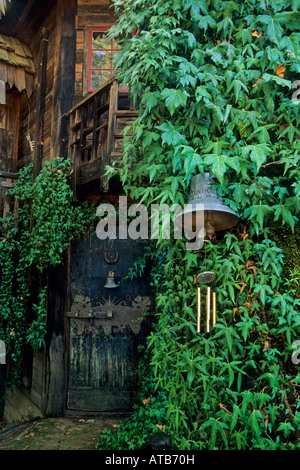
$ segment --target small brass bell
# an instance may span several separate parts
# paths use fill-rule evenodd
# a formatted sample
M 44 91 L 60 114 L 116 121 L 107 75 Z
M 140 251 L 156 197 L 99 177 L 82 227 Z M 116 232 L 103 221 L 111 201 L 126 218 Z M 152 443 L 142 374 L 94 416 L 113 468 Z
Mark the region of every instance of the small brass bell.
M 193 176 L 191 183 L 190 196 L 188 206 L 176 217 L 176 224 L 185 228 L 191 231 L 199 227 L 199 222 L 204 224 L 206 234 L 209 239 L 213 239 L 216 231 L 222 231 L 234 227 L 238 221 L 238 215 L 231 209 L 228 206 L 224 205 L 222 199 L 217 196 L 217 192 L 210 187 L 210 180 L 209 173 L 205 173 L 203 176 L 200 174 Z
M 114 272 L 109 272 L 108 275 L 105 286 L 103 287 L 108 288 L 116 288 L 117 286 L 116 282 L 115 284 L 114 276 Z

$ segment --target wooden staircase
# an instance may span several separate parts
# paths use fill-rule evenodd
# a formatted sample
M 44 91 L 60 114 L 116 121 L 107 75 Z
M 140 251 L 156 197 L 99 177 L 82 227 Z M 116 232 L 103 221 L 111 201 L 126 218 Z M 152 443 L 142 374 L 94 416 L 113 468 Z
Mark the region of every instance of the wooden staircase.
M 122 155 L 123 134 L 122 130 L 137 118 L 137 112 L 130 103 L 128 90 L 120 92 L 116 79 L 112 79 L 104 84 L 103 86 L 85 98 L 67 113 L 69 120 L 69 157 L 73 164 L 73 184 L 75 199 L 78 199 L 80 187 L 93 181 L 99 179 L 101 191 L 108 191 L 108 182 L 105 176 L 105 166 L 111 163 L 118 157 Z

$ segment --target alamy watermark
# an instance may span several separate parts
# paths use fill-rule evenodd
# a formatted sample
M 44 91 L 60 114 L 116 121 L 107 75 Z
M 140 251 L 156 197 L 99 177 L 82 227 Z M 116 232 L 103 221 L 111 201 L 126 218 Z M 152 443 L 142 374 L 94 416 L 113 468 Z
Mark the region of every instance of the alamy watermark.
M 0 365 L 5 365 L 6 363 L 6 349 L 4 341 L 0 340 Z
M 104 203 L 99 205 L 96 213 L 100 220 L 97 225 L 96 230 L 97 237 L 102 240 L 109 239 L 141 239 L 148 240 L 169 239 L 172 237 L 179 239 L 185 237 L 187 250 L 201 249 L 204 242 L 204 204 L 197 204 L 197 212 L 194 211 L 195 207 L 191 204 L 186 204 L 183 210 L 181 205 L 177 204 L 170 206 L 166 204 L 151 204 L 149 208 L 143 204 L 137 203 L 128 205 L 127 196 L 120 196 L 118 208 L 109 203 Z
M 299 104 L 300 102 L 300 98 L 298 98 L 298 95 L 300 95 L 300 80 L 297 80 L 292 83 L 292 88 L 297 90 L 293 92 L 292 96 L 291 100 L 292 99 L 293 104 Z
M 292 348 L 296 350 L 295 351 L 292 356 L 292 360 L 293 364 L 298 365 L 300 362 L 300 340 L 297 340 L 292 343 Z

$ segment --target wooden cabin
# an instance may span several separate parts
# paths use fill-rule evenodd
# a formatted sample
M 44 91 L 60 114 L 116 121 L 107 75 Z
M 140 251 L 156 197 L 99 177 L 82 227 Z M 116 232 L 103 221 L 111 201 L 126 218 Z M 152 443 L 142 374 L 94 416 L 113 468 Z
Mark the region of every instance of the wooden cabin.
M 44 161 L 59 157 L 71 157 L 74 171 L 74 197 L 80 202 L 86 200 L 96 203 L 105 198 L 114 200 L 123 192 L 118 182 L 108 182 L 104 176 L 104 166 L 122 152 L 122 128 L 137 116 L 128 98 L 128 90 L 118 89 L 110 57 L 119 47 L 117 42 L 106 38 L 106 33 L 116 21 L 109 0 L 11 0 L 0 23 L 0 212 L 5 216 L 12 202 L 8 200 L 7 189 L 13 185 L 19 169 L 32 161 L 37 174 Z M 117 281 L 125 277 L 133 262 L 144 252 L 145 240 L 99 240 L 93 231 L 72 242 L 61 265 L 48 273 L 47 341 L 45 350 L 27 358 L 22 387 L 6 399 L 4 415 L 13 420 L 17 413 L 26 415 L 55 416 L 110 413 L 122 413 L 130 411 L 138 392 L 136 371 L 140 358 L 139 346 L 145 342 L 149 326 L 142 314 L 151 308 L 151 294 L 146 277 L 136 281 L 127 280 L 115 289 L 105 288 L 109 271 L 114 270 Z

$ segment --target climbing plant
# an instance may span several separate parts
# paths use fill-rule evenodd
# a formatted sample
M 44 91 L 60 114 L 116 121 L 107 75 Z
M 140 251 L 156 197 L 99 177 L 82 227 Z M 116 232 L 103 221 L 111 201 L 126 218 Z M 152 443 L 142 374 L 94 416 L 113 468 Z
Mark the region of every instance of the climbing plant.
M 30 345 L 35 352 L 39 350 L 45 345 L 47 300 L 47 271 L 49 267 L 60 264 L 62 260 L 62 254 L 68 246 L 71 239 L 93 223 L 95 211 L 86 205 L 76 207 L 74 204 L 72 190 L 70 186 L 70 161 L 58 158 L 46 163 L 33 182 L 32 164 L 20 170 L 18 179 L 11 193 L 14 201 L 18 203 L 18 211 L 12 211 L 3 222 L 7 236 L 0 244 L 0 339 L 5 342 L 7 359 L 9 358 L 11 374 L 10 379 L 12 383 L 18 383 L 21 378 L 25 344 Z
M 7 9 L 8 11 L 9 5 L 10 2 L 11 4 L 11 0 L 0 0 L 0 19 L 4 14 L 5 16 Z
M 188 201 L 191 179 L 195 174 L 209 172 L 218 195 L 240 216 L 239 226 L 229 232 L 218 235 L 215 241 L 205 242 L 203 250 L 187 251 L 184 240 L 158 240 L 155 244 L 156 253 L 163 249 L 167 254 L 153 269 L 153 287 L 156 293 L 156 323 L 148 340 L 149 378 L 141 402 L 131 420 L 131 428 L 126 422 L 114 432 L 103 433 L 97 448 L 113 448 L 122 442 L 123 448 L 141 448 L 143 439 L 135 440 L 134 433 L 145 416 L 153 424 L 172 436 L 174 446 L 181 449 L 299 449 L 300 415 L 299 407 L 300 387 L 299 363 L 294 347 L 300 336 L 299 294 L 296 290 L 299 266 L 286 270 L 283 241 L 277 244 L 275 235 L 281 233 L 288 239 L 299 226 L 300 107 L 298 98 L 300 71 L 300 0 L 249 0 L 245 1 L 197 0 L 113 0 L 120 18 L 110 35 L 123 36 L 122 51 L 115 57 L 115 67 L 119 69 L 119 81 L 130 86 L 131 96 L 139 111 L 138 119 L 125 131 L 124 153 L 119 166 L 107 168 L 107 175 L 119 174 L 125 190 L 133 198 L 147 204 L 184 204 Z M 202 270 L 212 270 L 217 274 L 218 316 L 217 323 L 210 333 L 196 333 L 196 300 L 195 275 Z M 162 403 L 158 396 L 163 397 L 165 414 L 156 413 Z M 144 428 L 144 439 L 150 430 L 149 426 Z

